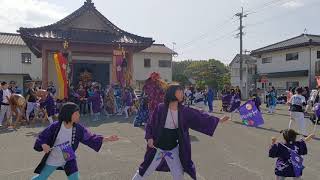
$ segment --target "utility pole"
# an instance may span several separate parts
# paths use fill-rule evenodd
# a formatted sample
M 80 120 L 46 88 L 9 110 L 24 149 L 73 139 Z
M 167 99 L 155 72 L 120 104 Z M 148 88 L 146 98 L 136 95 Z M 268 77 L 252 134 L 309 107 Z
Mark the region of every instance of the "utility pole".
M 236 14 L 235 16 L 238 16 L 240 21 L 240 28 L 239 26 L 240 33 L 238 34 L 240 38 L 240 61 L 239 59 L 240 67 L 240 88 L 243 93 L 243 70 L 242 72 L 243 64 L 243 24 L 242 26 L 243 22 L 243 18 L 248 16 L 247 15 L 246 13 L 244 16 L 243 10 L 243 6 L 241 9 L 241 12 Z

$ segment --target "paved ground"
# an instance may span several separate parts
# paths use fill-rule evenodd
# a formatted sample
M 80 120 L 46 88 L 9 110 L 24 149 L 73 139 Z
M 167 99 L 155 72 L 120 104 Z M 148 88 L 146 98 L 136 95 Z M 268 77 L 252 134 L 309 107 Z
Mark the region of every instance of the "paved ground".
M 266 123 L 262 128 L 248 128 L 239 124 L 240 120 L 238 115 L 234 115 L 232 121 L 225 124 L 219 125 L 213 137 L 209 137 L 193 131 L 191 132 L 193 149 L 192 156 L 197 168 L 198 176 L 198 180 L 270 180 L 274 179 L 273 172 L 275 160 L 268 158 L 267 153 L 271 137 L 276 136 L 280 137 L 279 131 L 287 127 L 289 118 L 285 107 L 281 107 L 277 115 L 264 115 Z M 96 153 L 92 150 L 81 144 L 77 153 L 81 179 L 84 180 L 129 180 L 135 172 L 144 155 L 145 146 L 143 129 L 133 127 L 131 122 L 119 117 L 111 119 L 105 118 L 100 122 L 90 122 L 87 118 L 83 118 L 83 122 L 94 132 L 106 135 L 116 134 L 123 138 L 119 142 L 104 144 L 100 152 Z M 33 170 L 44 154 L 36 152 L 32 149 L 35 137 L 44 127 L 38 127 L 34 128 L 28 127 L 24 127 L 16 131 L 10 132 L 0 129 L 0 180 L 22 180 L 29 179 L 34 175 Z M 309 144 L 309 154 L 305 158 L 305 163 L 304 180 L 320 180 L 320 142 L 318 138 Z M 154 173 L 150 180 L 171 180 L 169 174 L 165 173 Z M 55 172 L 50 180 L 62 180 L 66 178 L 63 172 Z M 216 116 L 222 116 L 221 112 L 215 112 Z M 319 130 L 317 136 L 320 137 Z M 310 124 L 310 132 L 312 127 Z

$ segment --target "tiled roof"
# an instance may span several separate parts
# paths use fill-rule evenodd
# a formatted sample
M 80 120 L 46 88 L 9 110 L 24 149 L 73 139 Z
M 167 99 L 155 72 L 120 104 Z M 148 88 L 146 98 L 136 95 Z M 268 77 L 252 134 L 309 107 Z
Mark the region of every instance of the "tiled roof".
M 26 45 L 22 39 L 19 34 L 13 33 L 1 33 L 0 31 L 0 44 L 9 45 L 13 45 L 24 46 Z
M 149 53 L 154 53 L 169 54 L 173 54 L 171 55 L 177 54 L 176 52 L 171 49 L 167 47 L 163 44 L 154 44 L 152 45 L 148 48 L 147 48 L 140 52 Z
M 252 56 L 244 54 L 245 55 L 242 55 L 244 64 L 245 64 L 250 61 L 250 62 L 254 63 L 256 62 L 256 58 Z M 230 63 L 229 66 L 230 66 L 234 63 L 238 63 L 240 59 L 240 54 L 237 54 L 234 58 Z
M 320 45 L 320 35 L 302 34 L 302 35 L 289 39 L 273 44 L 262 48 L 257 49 L 251 52 L 251 55 L 258 55 L 263 53 L 276 51 L 281 50 L 289 49 L 292 48 L 308 46 L 313 45 Z
M 153 42 L 152 38 L 148 38 L 135 35 L 122 30 L 116 26 L 112 23 L 97 10 L 94 5 L 91 1 L 87 1 L 80 8 L 61 20 L 51 25 L 34 28 L 20 28 L 19 31 L 21 35 L 24 39 L 27 38 L 49 40 L 47 39 L 65 40 L 80 42 L 92 42 L 110 44 L 117 44 L 121 43 L 126 44 L 135 44 L 137 45 L 142 44 L 150 46 Z M 109 31 L 100 30 L 78 29 L 74 28 L 72 29 L 66 29 L 62 26 L 72 23 L 74 19 L 89 11 L 93 13 L 100 19 L 104 22 Z

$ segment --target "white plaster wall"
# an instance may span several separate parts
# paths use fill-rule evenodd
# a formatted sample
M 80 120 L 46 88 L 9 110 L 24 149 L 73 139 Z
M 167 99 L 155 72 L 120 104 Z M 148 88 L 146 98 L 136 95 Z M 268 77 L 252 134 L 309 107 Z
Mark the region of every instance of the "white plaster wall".
M 270 53 L 266 53 L 261 56 L 262 57 L 258 59 L 257 64 L 258 73 L 261 74 L 265 73 L 282 72 L 291 71 L 308 70 L 309 68 L 309 62 L 310 58 L 308 49 L 306 48 L 296 48 L 288 50 L 274 52 Z M 294 53 L 296 52 L 300 53 L 299 54 L 299 59 L 297 60 L 290 61 L 286 61 L 286 54 L 290 53 Z M 262 58 L 266 58 L 267 57 L 272 57 L 272 62 L 270 63 L 262 64 Z
M 172 61 L 172 55 L 170 54 L 150 53 L 135 53 L 133 57 L 133 80 L 136 81 L 141 81 L 145 80 L 149 77 L 152 72 L 157 72 L 160 74 L 161 78 L 170 82 L 172 81 L 172 67 L 168 68 L 159 67 L 159 60 L 168 60 Z M 144 59 L 150 59 L 151 61 L 151 66 L 150 68 L 144 67 Z
M 0 45 L 0 63 L 1 61 L 0 70 L 0 74 L 29 74 L 32 79 L 42 78 L 42 70 L 41 59 L 37 58 L 36 57 L 29 49 L 27 46 L 20 46 L 4 45 Z M 21 54 L 22 53 L 31 53 L 31 64 L 28 64 L 22 63 Z

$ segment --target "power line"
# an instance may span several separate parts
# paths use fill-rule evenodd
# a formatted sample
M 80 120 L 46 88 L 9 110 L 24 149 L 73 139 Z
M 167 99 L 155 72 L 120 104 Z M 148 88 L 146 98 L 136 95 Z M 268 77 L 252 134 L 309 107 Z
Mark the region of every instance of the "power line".
M 245 26 L 247 27 L 251 27 L 267 23 L 279 17 L 284 17 L 286 15 L 290 14 L 297 11 L 294 10 L 294 9 L 290 11 L 289 12 L 273 16 L 272 16 L 268 18 L 263 19 L 254 23 L 250 23 Z M 314 1 L 316 2 L 309 4 L 311 5 L 319 3 L 320 1 Z
M 239 31 L 238 30 L 235 30 L 231 31 L 227 33 L 222 34 L 222 35 L 217 37 L 217 38 L 211 40 L 207 43 L 205 43 L 210 45 L 210 44 L 212 45 L 204 48 L 202 49 L 207 49 L 213 47 L 215 44 L 216 46 L 219 41 L 220 40 L 229 36 L 229 38 L 234 37 L 231 35 L 233 35 L 235 31 Z M 196 49 L 190 49 L 185 51 L 184 50 L 181 54 L 180 52 L 180 55 L 183 55 L 189 52 L 193 52 L 191 51 Z M 199 46 L 194 46 L 197 47 Z
M 184 43 L 180 49 L 188 47 L 193 45 L 194 42 L 202 40 L 208 37 L 212 32 L 211 30 L 209 31 L 207 31 L 207 32 L 200 35 L 185 43 Z M 231 22 L 235 22 L 234 20 L 234 16 L 230 17 L 232 18 L 229 18 L 225 21 L 224 21 L 215 27 L 219 27 L 216 30 L 220 30 L 226 25 Z M 219 32 L 221 31 L 217 31 Z
M 297 1 L 295 0 L 274 0 L 270 1 L 261 5 L 254 9 L 250 10 L 247 11 L 248 15 L 250 14 L 254 14 L 259 13 L 259 11 L 261 12 L 266 9 L 270 7 L 274 7 L 272 6 L 279 4 L 280 2 L 282 6 L 283 5 L 287 3 L 293 1 Z

